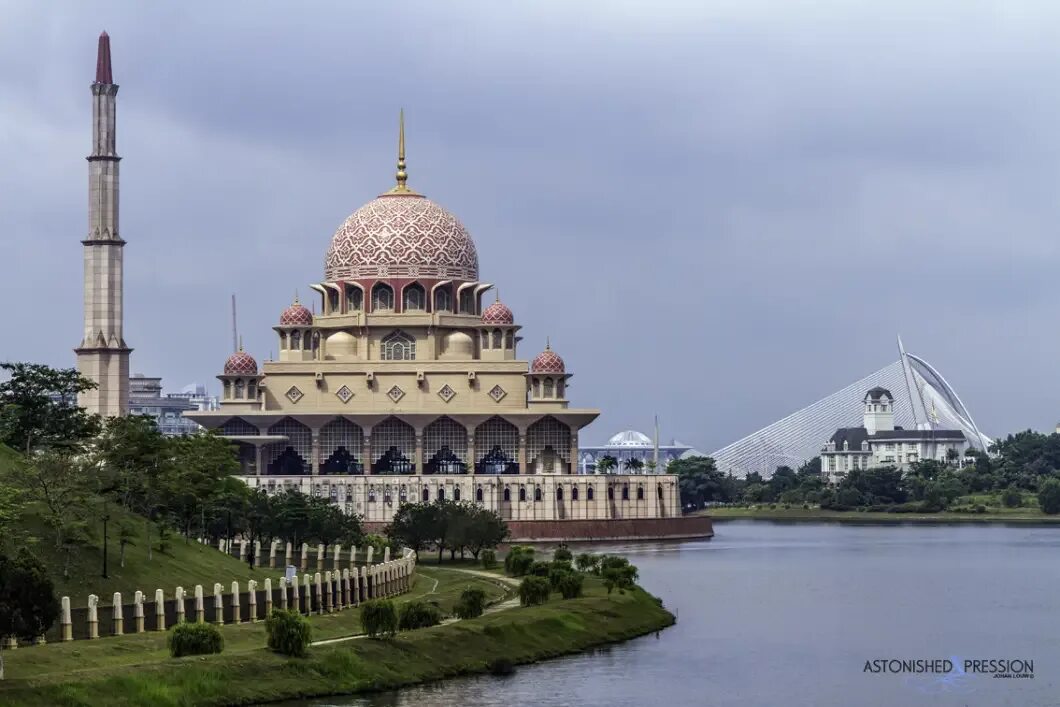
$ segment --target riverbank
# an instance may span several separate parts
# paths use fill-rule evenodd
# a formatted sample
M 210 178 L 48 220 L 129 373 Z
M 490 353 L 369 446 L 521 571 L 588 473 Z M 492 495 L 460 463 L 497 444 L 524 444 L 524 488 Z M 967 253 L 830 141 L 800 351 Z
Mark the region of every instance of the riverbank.
M 984 513 L 954 513 L 950 512 L 928 513 L 896 513 L 861 511 L 836 511 L 817 508 L 772 508 L 761 507 L 714 507 L 700 513 L 708 515 L 716 522 L 745 519 L 756 520 L 856 523 L 869 523 L 873 524 L 888 523 L 969 524 L 1011 524 L 1051 526 L 1060 525 L 1060 516 L 1045 515 L 1036 509 L 1023 508 L 1019 509 L 994 510 Z
M 90 707 L 94 705 L 238 705 L 385 690 L 456 676 L 487 672 L 492 661 L 503 658 L 517 665 L 564 655 L 658 631 L 674 623 L 674 617 L 642 589 L 608 596 L 600 581 L 593 578 L 586 581 L 586 597 L 565 601 L 554 595 L 546 605 L 493 612 L 478 618 L 400 634 L 391 640 L 352 640 L 314 646 L 306 659 L 290 659 L 262 649 L 232 650 L 218 655 L 173 659 L 163 654 L 140 654 L 137 648 L 117 645 L 130 637 L 103 639 L 88 646 L 78 643 L 20 649 L 23 654 L 75 646 L 87 653 L 107 643 L 110 654 L 137 651 L 138 662 L 106 660 L 82 665 L 80 670 L 43 672 L 27 678 L 9 661 L 9 680 L 0 684 L 0 703 L 7 705 L 65 705 Z M 264 626 L 256 625 L 261 646 L 264 642 Z M 25 668 L 37 661 L 26 660 Z

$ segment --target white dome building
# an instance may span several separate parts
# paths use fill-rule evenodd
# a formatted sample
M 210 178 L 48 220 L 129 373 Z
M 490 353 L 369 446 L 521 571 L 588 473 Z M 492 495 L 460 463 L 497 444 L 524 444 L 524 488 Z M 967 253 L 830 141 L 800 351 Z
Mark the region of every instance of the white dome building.
M 659 444 L 656 457 L 656 443 L 647 435 L 635 430 L 625 430 L 610 437 L 606 444 L 599 446 L 584 446 L 579 448 L 579 473 L 588 474 L 598 473 L 597 468 L 599 462 L 605 458 L 614 459 L 614 466 L 606 473 L 652 474 L 650 473 L 664 474 L 670 462 L 683 457 L 694 451 L 691 447 L 673 439 L 667 444 Z

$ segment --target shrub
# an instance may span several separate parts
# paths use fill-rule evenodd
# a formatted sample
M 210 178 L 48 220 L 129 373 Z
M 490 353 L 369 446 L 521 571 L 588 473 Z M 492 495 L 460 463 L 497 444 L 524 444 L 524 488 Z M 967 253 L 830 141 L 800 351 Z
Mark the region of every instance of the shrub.
M 564 599 L 573 599 L 582 596 L 583 588 L 584 576 L 580 574 L 570 573 L 566 573 L 560 578 L 556 587 Z
M 495 551 L 491 549 L 482 550 L 481 557 L 481 562 L 484 569 L 493 569 L 497 564 Z
M 172 628 L 168 637 L 168 645 L 171 657 L 179 657 L 191 655 L 203 655 L 221 653 L 223 649 L 223 637 L 219 628 L 213 624 L 199 623 L 179 623 Z
M 515 671 L 515 667 L 511 660 L 502 657 L 500 658 L 496 658 L 490 661 L 487 666 L 491 674 L 495 676 L 507 676 L 513 674 Z
M 530 568 L 534 561 L 534 549 L 530 547 L 517 545 L 510 548 L 509 552 L 505 558 L 505 572 L 510 575 L 515 576 L 522 576 L 528 573 Z
M 454 612 L 460 619 L 468 619 L 475 618 L 483 614 L 486 602 L 486 594 L 484 590 L 475 588 L 470 588 L 464 590 L 461 594 L 460 598 L 454 607 Z
M 554 567 L 550 569 L 548 576 L 548 581 L 552 591 L 558 591 L 560 582 L 563 578 L 573 573 L 572 570 Z
M 579 571 L 586 572 L 595 572 L 599 565 L 600 559 L 597 555 L 589 553 L 582 553 L 577 556 L 575 563 Z
M 311 626 L 308 619 L 295 610 L 275 610 L 267 617 L 265 623 L 267 638 L 267 645 L 270 650 L 285 655 L 303 657 L 307 654 L 311 639 Z
M 987 509 L 985 505 L 981 504 L 977 504 L 974 508 L 974 512 L 977 514 L 981 514 L 986 513 Z
M 540 561 L 534 561 L 529 568 L 529 574 L 540 577 L 548 577 L 549 573 L 552 568 L 550 562 Z
M 522 581 L 519 588 L 519 592 L 520 602 L 522 606 L 530 606 L 544 603 L 548 600 L 550 592 L 550 586 L 548 580 L 542 577 L 534 576 L 527 576 Z
M 574 558 L 572 553 L 566 545 L 561 545 L 553 552 L 553 561 L 561 561 L 572 562 Z
M 429 627 L 437 625 L 441 622 L 442 616 L 439 608 L 431 604 L 420 601 L 411 601 L 404 604 L 400 609 L 398 626 L 400 630 L 405 631 Z
M 1009 508 L 1017 508 L 1022 506 L 1023 500 L 1021 492 L 1015 488 L 1008 488 L 1003 491 L 1001 495 L 1001 501 L 1004 507 Z
M 1040 485 L 1038 496 L 1039 505 L 1043 513 L 1052 515 L 1060 513 L 1060 480 L 1053 478 L 1049 478 Z
M 391 637 L 396 634 L 398 627 L 398 616 L 393 602 L 388 600 L 370 600 L 362 605 L 360 617 L 362 626 L 369 637 L 374 638 L 382 636 Z

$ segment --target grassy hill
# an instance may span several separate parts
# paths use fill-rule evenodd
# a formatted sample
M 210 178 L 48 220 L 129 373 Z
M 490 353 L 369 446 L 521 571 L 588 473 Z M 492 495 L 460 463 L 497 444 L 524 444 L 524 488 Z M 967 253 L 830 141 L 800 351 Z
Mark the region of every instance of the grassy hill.
M 281 569 L 250 570 L 247 564 L 194 541 L 187 543 L 178 535 L 172 536 L 165 552 L 158 552 L 157 537 L 152 529 L 152 540 L 155 545 L 152 559 L 148 559 L 147 523 L 144 518 L 126 512 L 110 504 L 108 530 L 108 579 L 102 578 L 102 520 L 93 520 L 91 530 L 95 540 L 88 546 L 80 549 L 70 558 L 68 577 L 63 575 L 64 553 L 55 546 L 52 532 L 44 519 L 33 506 L 29 507 L 11 534 L 17 543 L 28 546 L 47 566 L 58 596 L 69 595 L 74 606 L 86 606 L 88 594 L 96 594 L 107 604 L 115 591 L 130 599 L 137 589 L 151 597 L 159 587 L 171 598 L 178 584 L 190 592 L 196 584 L 202 584 L 208 593 L 215 582 L 221 582 L 227 589 L 233 580 L 243 583 L 254 578 L 260 583 L 267 577 L 278 578 L 283 573 Z M 136 532 L 131 545 L 126 547 L 124 569 L 119 562 L 120 551 L 117 528 L 124 523 Z M 18 453 L 0 444 L 0 479 L 19 460 Z

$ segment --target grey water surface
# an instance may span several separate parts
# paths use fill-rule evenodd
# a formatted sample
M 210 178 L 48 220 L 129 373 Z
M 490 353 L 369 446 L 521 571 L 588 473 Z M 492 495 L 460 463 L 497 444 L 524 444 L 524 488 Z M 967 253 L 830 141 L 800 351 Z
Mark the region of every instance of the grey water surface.
M 465 678 L 369 696 L 312 700 L 299 704 L 369 707 L 475 707 L 510 705 L 630 707 L 699 705 L 738 706 L 958 705 L 1013 706 L 1060 705 L 1060 528 L 923 525 L 876 526 L 732 521 L 716 524 L 716 537 L 710 541 L 631 543 L 592 548 L 626 554 L 640 569 L 641 583 L 679 616 L 677 625 L 660 633 L 592 653 L 520 667 L 514 676 Z M 865 673 L 865 662 L 878 659 L 950 659 L 955 669 L 948 673 Z M 965 660 L 999 659 L 1033 660 L 1033 678 L 1005 678 L 961 672 Z

